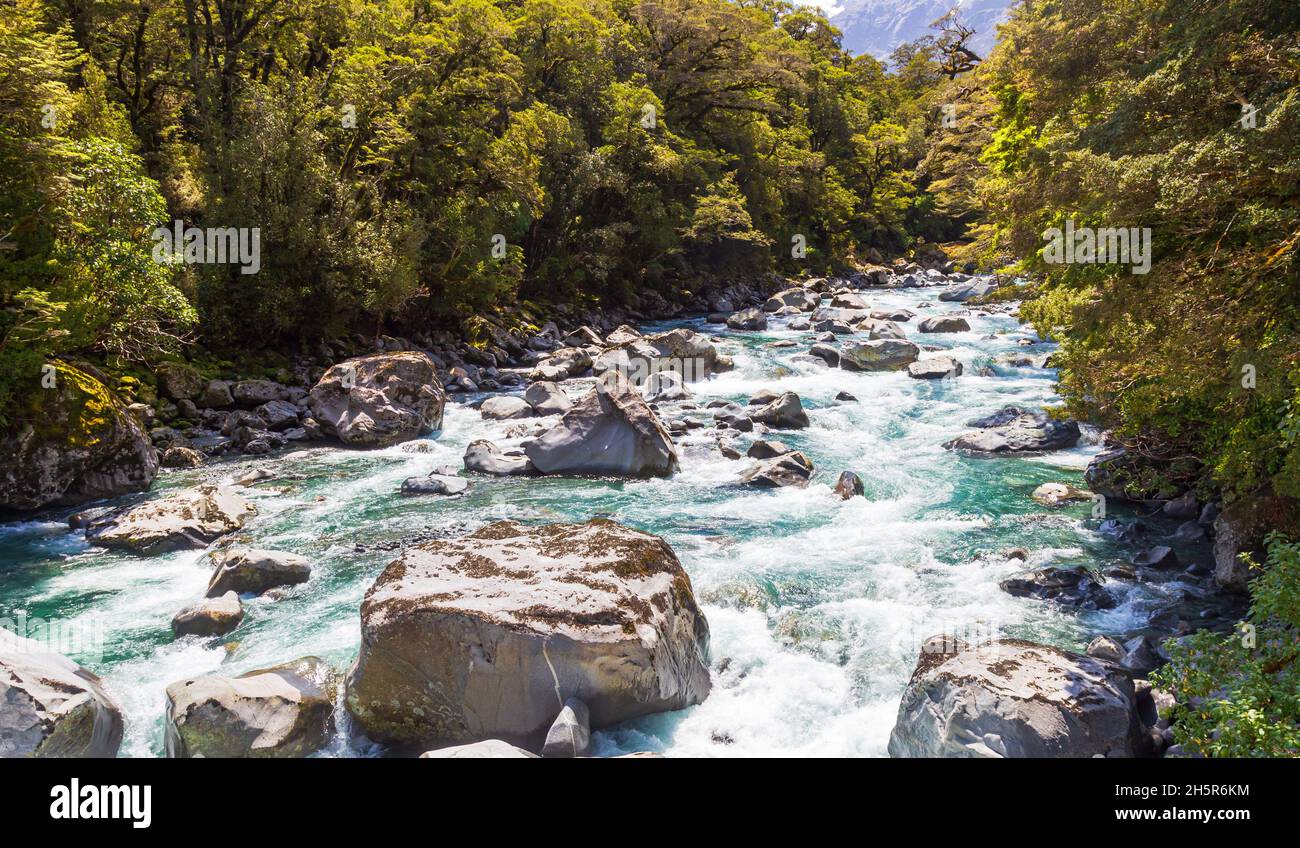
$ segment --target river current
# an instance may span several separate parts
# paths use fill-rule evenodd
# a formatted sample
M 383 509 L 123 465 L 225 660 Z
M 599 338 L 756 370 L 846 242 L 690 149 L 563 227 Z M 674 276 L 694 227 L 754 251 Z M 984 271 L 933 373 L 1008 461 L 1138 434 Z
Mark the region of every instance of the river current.
M 597 755 L 649 750 L 672 756 L 883 756 L 904 687 L 925 637 L 946 631 L 972 641 L 1010 635 L 1080 650 L 1094 634 L 1130 631 L 1163 599 L 1160 585 L 1125 592 L 1117 609 L 1082 613 L 1004 594 L 997 582 L 1034 566 L 1082 564 L 1101 567 L 1132 553 L 1099 533 L 1088 502 L 1047 509 L 1029 498 L 1036 485 L 1053 480 L 1076 483 L 1098 446 L 1092 432 L 1072 450 L 1025 458 L 968 458 L 944 449 L 942 443 L 970 429 L 965 422 L 1011 404 L 1035 408 L 1056 403 L 1051 369 L 998 364 L 997 355 L 1012 352 L 1041 358 L 1053 349 L 1009 315 L 970 314 L 970 332 L 921 335 L 918 320 L 961 307 L 936 301 L 932 288 L 863 292 L 873 309 L 911 308 L 918 316 L 901 327 L 917 343 L 942 346 L 965 365 L 965 375 L 942 381 L 912 380 L 904 373 L 853 373 L 790 359 L 806 352 L 813 333 L 791 331 L 777 318 L 765 332 L 735 332 L 699 321 L 654 323 L 645 331 L 688 325 L 714 336 L 736 369 L 689 386 L 699 407 L 716 398 L 740 402 L 764 388 L 798 392 L 813 423 L 808 429 L 768 434 L 809 455 L 817 470 L 808 489 L 744 490 L 729 486 L 752 461 L 723 459 L 712 431 L 694 430 L 677 440 L 682 467 L 671 479 L 474 478 L 466 496 L 452 499 L 398 495 L 401 480 L 447 464 L 459 467 L 467 444 L 478 437 L 513 446 L 505 431 L 517 422 L 484 422 L 463 396 L 447 406 L 444 430 L 429 438 L 429 453 L 395 447 L 368 453 L 318 445 L 280 457 L 239 458 L 159 475 L 153 492 L 239 477 L 258 467 L 276 476 L 242 490 L 260 510 L 237 538 L 240 543 L 303 554 L 314 563 L 310 582 L 245 601 L 246 620 L 227 637 L 172 639 L 169 622 L 176 611 L 201 597 L 210 574 L 201 550 L 142 557 L 90 547 L 66 522 L 70 509 L 0 526 L 0 620 L 55 623 L 82 637 L 68 654 L 101 676 L 126 713 L 122 756 L 161 756 L 165 687 L 173 681 L 206 673 L 236 674 L 314 653 L 346 671 L 359 646 L 359 605 L 366 588 L 402 546 L 437 536 L 459 535 L 491 520 L 578 521 L 601 515 L 667 538 L 686 568 L 711 627 L 713 690 L 706 702 L 690 710 L 654 716 L 595 733 Z M 383 753 L 354 735 L 340 707 L 338 738 L 324 756 L 363 756 Z M 841 470 L 856 471 L 867 495 L 842 502 L 831 490 Z M 1029 564 L 1004 555 L 1018 546 L 1030 550 Z M 856 403 L 834 400 L 841 390 L 856 396 Z M 796 347 L 770 346 L 790 338 Z

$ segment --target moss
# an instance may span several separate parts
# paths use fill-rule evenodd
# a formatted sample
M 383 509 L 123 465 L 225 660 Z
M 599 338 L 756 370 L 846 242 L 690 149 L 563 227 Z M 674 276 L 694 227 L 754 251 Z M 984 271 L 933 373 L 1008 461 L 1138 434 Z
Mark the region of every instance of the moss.
M 73 448 L 91 447 L 111 436 L 123 411 L 121 404 L 104 384 L 87 373 L 65 362 L 55 361 L 56 387 L 52 389 L 38 389 L 30 398 L 23 419 L 33 427 L 40 442 L 53 442 Z

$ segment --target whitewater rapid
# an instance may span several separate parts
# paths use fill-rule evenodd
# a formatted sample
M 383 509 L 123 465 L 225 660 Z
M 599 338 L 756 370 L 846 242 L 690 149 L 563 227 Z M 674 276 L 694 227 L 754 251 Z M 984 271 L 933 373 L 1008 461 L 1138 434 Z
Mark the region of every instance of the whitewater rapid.
M 235 674 L 315 653 L 345 672 L 359 648 L 359 605 L 365 589 L 400 547 L 506 518 L 529 522 L 584 520 L 599 514 L 666 537 L 687 569 L 712 630 L 713 694 L 695 709 L 654 716 L 595 733 L 596 754 L 649 750 L 680 756 L 883 756 L 902 692 L 925 637 L 944 631 L 972 639 L 1018 636 L 1078 649 L 1095 633 L 1131 630 L 1158 598 L 1135 592 L 1113 611 L 1078 613 L 1001 592 L 997 581 L 1041 564 L 1105 566 L 1124 552 L 1098 533 L 1087 502 L 1049 510 L 1028 497 L 1042 481 L 1081 481 L 1081 471 L 1098 447 L 1092 433 L 1071 450 L 1030 458 L 975 459 L 945 451 L 941 444 L 969 429 L 964 422 L 1011 404 L 1032 407 L 1057 404 L 1050 368 L 996 365 L 995 356 L 1013 351 L 1041 358 L 1053 349 L 1009 315 L 970 314 L 970 332 L 921 335 L 918 320 L 961 308 L 935 301 L 936 288 L 863 292 L 873 309 L 911 308 L 918 316 L 902 326 L 913 342 L 942 346 L 965 365 L 965 375 L 945 381 L 912 380 L 903 373 L 851 373 L 791 359 L 807 350 L 813 333 L 790 331 L 779 318 L 764 332 L 734 332 L 698 321 L 660 323 L 645 330 L 687 325 L 717 337 L 720 351 L 734 357 L 736 369 L 690 386 L 700 407 L 713 398 L 740 402 L 764 388 L 798 392 L 813 424 L 807 429 L 768 434 L 809 455 L 817 471 L 808 489 L 744 490 L 728 487 L 751 461 L 723 459 L 711 431 L 694 430 L 677 440 L 682 467 L 672 478 L 633 481 L 548 478 L 474 478 L 467 496 L 454 499 L 399 496 L 401 481 L 441 465 L 460 466 L 465 447 L 478 437 L 513 446 L 505 431 L 518 422 L 483 422 L 466 397 L 448 405 L 444 428 L 421 454 L 397 447 L 370 452 L 316 446 L 284 456 L 221 460 L 192 471 L 163 471 L 153 491 L 234 479 L 253 468 L 268 467 L 277 477 L 244 489 L 260 510 L 238 541 L 303 554 L 315 564 L 310 582 L 246 601 L 244 623 L 227 637 L 172 639 L 169 622 L 176 611 L 202 595 L 210 574 L 200 550 L 144 558 L 92 548 L 66 524 L 67 511 L 0 527 L 0 618 L 43 619 L 101 634 L 103 644 L 71 655 L 101 676 L 126 713 L 122 756 L 161 756 L 165 688 L 171 682 L 208 673 Z M 340 707 L 340 734 L 324 756 L 371 755 L 379 751 L 354 736 Z M 841 470 L 854 470 L 865 483 L 866 496 L 842 501 L 830 491 Z M 1029 566 L 1002 553 L 1018 546 L 1031 551 Z M 800 342 L 790 349 L 767 346 L 785 338 Z M 856 402 L 835 401 L 841 390 L 854 394 Z

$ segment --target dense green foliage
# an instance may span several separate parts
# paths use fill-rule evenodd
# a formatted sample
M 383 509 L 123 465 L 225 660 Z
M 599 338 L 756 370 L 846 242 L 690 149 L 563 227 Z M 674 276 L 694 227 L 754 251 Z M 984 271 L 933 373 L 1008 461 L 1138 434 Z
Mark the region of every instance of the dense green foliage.
M 1300 8 L 1290 0 L 1028 0 L 1016 6 L 998 48 L 978 72 L 996 102 L 992 140 L 982 154 L 989 171 L 981 191 L 994 226 L 985 236 L 986 256 L 1012 255 L 1044 283 L 1045 295 L 1021 310 L 1037 327 L 1062 339 L 1060 386 L 1073 411 L 1111 428 L 1132 446 L 1161 460 L 1193 456 L 1206 466 L 1206 482 L 1235 496 L 1270 485 L 1281 494 L 1300 495 L 1300 178 Z M 1119 264 L 1048 264 L 1043 233 L 1069 219 L 1080 227 L 1150 227 L 1154 247 L 1151 271 L 1142 276 Z
M 926 125 L 912 89 L 870 57 L 850 57 L 822 15 L 781 1 L 673 0 L 122 0 L 87 4 L 45 0 L 0 0 L 4 13 L 4 173 L 3 356 L 12 363 L 26 352 L 97 351 L 139 358 L 169 351 L 194 318 L 177 285 L 197 310 L 202 340 L 209 345 L 273 345 L 350 331 L 454 320 L 517 298 L 619 303 L 650 289 L 671 298 L 708 280 L 845 269 L 867 248 L 902 249 L 910 240 L 904 224 L 916 197 L 911 178 Z M 177 220 L 199 227 L 258 228 L 262 268 L 247 276 L 234 263 L 147 267 L 137 254 L 154 228 Z M 99 175 L 94 197 L 74 197 L 80 167 Z M 60 118 L 52 128 L 40 124 L 47 103 Z M 807 243 L 805 256 L 791 255 L 796 235 Z M 123 327 L 123 308 L 137 317 Z
M 1189 753 L 1213 756 L 1300 756 L 1300 544 L 1276 535 L 1269 540 L 1267 566 L 1251 584 L 1252 604 L 1248 621 L 1227 637 L 1206 630 L 1171 644 L 1172 662 L 1153 675 L 1153 682 L 1178 694 L 1174 737 Z

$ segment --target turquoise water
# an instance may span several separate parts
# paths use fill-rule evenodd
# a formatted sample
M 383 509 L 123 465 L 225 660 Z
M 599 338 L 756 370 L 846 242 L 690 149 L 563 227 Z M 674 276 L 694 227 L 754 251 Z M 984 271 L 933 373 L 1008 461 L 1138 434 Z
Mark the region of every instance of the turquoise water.
M 1002 593 L 997 582 L 1027 567 L 998 553 L 1014 546 L 1031 550 L 1030 565 L 1109 564 L 1125 552 L 1096 532 L 1088 503 L 1046 510 L 1028 497 L 1038 483 L 1075 481 L 1097 447 L 1089 437 L 1075 449 L 1034 458 L 971 459 L 943 450 L 941 443 L 967 430 L 963 423 L 1011 403 L 1031 406 L 1056 403 L 1050 369 L 998 367 L 995 377 L 975 373 L 1001 352 L 1046 354 L 1050 344 L 1018 345 L 1030 332 L 1007 315 L 971 315 L 971 332 L 927 335 L 915 331 L 919 319 L 959 307 L 933 301 L 937 289 L 866 293 L 873 308 L 913 308 L 919 316 L 903 326 L 913 341 L 944 346 L 967 367 L 964 376 L 940 383 L 894 374 L 851 373 L 792 361 L 813 334 L 788 331 L 780 319 L 763 333 L 735 333 L 699 322 L 683 322 L 718 336 L 720 349 L 736 358 L 736 370 L 692 385 L 699 406 L 716 397 L 741 402 L 761 388 L 796 391 L 809 411 L 811 428 L 771 435 L 806 453 L 817 466 L 813 484 L 804 490 L 746 491 L 727 487 L 750 462 L 726 460 L 713 448 L 717 438 L 697 429 L 677 439 L 682 469 L 670 480 L 476 479 L 460 499 L 405 498 L 396 494 L 402 480 L 444 464 L 459 465 L 467 443 L 483 436 L 510 446 L 505 430 L 518 422 L 484 423 L 475 410 L 453 402 L 428 454 L 393 448 L 368 453 L 321 446 L 285 456 L 222 462 L 160 476 L 154 492 L 237 476 L 263 466 L 278 475 L 244 490 L 261 511 L 237 541 L 306 555 L 315 565 L 309 583 L 246 602 L 244 623 L 227 637 L 171 639 L 170 618 L 202 594 L 210 574 L 201 551 L 142 558 L 90 548 L 59 512 L 43 520 L 0 525 L 0 618 L 54 621 L 103 641 L 70 655 L 101 675 L 127 715 L 123 756 L 160 756 L 165 685 L 202 673 L 234 674 L 315 653 L 346 669 L 359 647 L 359 603 L 367 586 L 400 547 L 435 536 L 458 535 L 491 520 L 568 521 L 603 515 L 667 538 L 687 569 L 711 626 L 714 690 L 704 705 L 596 733 L 598 754 L 649 749 L 682 756 L 883 756 L 900 697 L 924 638 L 941 631 L 974 638 L 1015 635 L 1078 648 L 1094 633 L 1130 630 L 1161 597 L 1160 586 L 1136 591 L 1115 611 L 1080 614 Z M 846 468 L 863 478 L 868 496 L 841 502 L 830 489 Z M 350 734 L 340 709 L 341 734 L 327 755 L 365 755 L 379 752 Z M 833 401 L 841 389 L 857 396 L 856 404 Z M 796 348 L 766 347 L 779 339 L 801 340 Z

